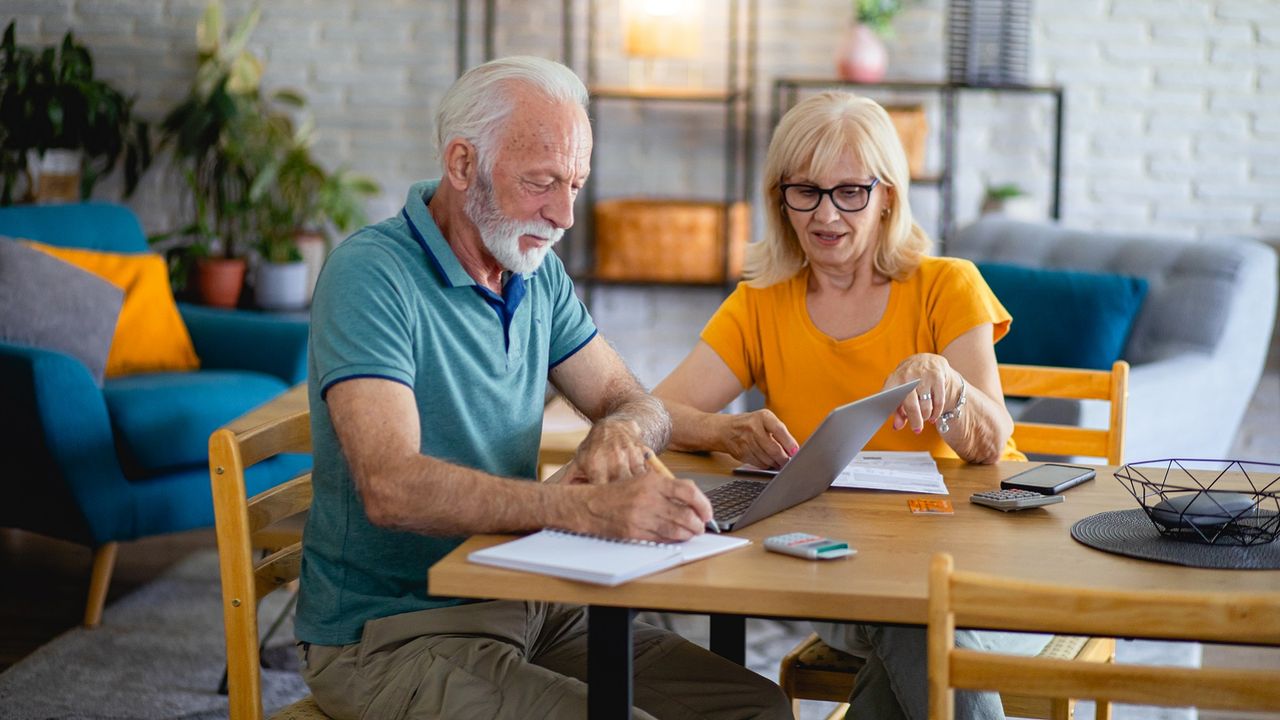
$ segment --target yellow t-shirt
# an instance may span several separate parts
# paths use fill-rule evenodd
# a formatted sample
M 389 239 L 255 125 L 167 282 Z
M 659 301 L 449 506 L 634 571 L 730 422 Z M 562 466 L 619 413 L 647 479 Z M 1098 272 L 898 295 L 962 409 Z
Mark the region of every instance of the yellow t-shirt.
M 939 353 L 962 334 L 983 323 L 993 323 L 993 344 L 1008 332 L 1011 318 L 972 263 L 963 259 L 926 257 L 904 281 L 892 281 L 887 308 L 877 325 L 863 335 L 838 341 L 820 331 L 809 316 L 805 299 L 809 274 L 807 267 L 791 279 L 760 290 L 741 283 L 704 327 L 701 336 L 731 369 L 745 389 L 756 385 L 765 396 L 766 406 L 780 418 L 799 442 L 804 443 L 831 409 L 881 391 L 884 381 L 902 360 L 915 353 Z M 936 457 L 957 457 L 930 423 L 919 436 L 907 429 L 895 431 L 890 418 L 871 440 L 867 449 L 927 451 Z M 1001 459 L 1026 460 L 1009 439 Z

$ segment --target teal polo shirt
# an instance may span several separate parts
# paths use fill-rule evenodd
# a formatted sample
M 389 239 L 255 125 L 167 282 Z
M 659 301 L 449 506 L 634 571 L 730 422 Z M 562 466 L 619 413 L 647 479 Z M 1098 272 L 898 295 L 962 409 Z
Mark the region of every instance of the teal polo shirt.
M 331 423 L 325 396 L 332 385 L 351 378 L 374 377 L 404 384 L 414 391 L 421 430 L 421 453 L 498 476 L 532 480 L 535 475 L 548 370 L 578 351 L 597 333 L 558 257 L 551 253 L 533 273 L 510 275 L 500 296 L 477 284 L 461 265 L 426 209 L 438 183 L 430 180 L 412 186 L 402 213 L 356 233 L 332 251 L 317 282 L 311 313 L 308 386 L 311 411 L 314 498 L 305 531 L 296 630 L 299 640 L 324 645 L 344 645 L 358 641 L 366 620 L 465 602 L 428 594 L 427 569 L 462 542 L 463 537 L 436 537 L 376 527 L 369 521 Z

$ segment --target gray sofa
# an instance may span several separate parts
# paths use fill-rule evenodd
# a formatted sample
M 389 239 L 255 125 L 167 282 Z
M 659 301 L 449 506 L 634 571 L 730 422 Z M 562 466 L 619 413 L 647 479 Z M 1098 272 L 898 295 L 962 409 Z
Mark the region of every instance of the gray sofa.
M 1171 457 L 1226 458 L 1263 369 L 1275 318 L 1277 299 L 1277 258 L 1273 248 L 1255 240 L 1222 238 L 1187 241 L 1143 235 L 1114 234 L 986 217 L 960 231 L 946 246 L 947 254 L 970 259 L 1034 267 L 1141 276 L 1149 281 L 1149 289 L 1121 356 L 1131 364 L 1124 460 L 1135 461 Z M 1105 403 L 1060 400 L 1034 400 L 1016 412 L 1024 420 L 1106 427 Z

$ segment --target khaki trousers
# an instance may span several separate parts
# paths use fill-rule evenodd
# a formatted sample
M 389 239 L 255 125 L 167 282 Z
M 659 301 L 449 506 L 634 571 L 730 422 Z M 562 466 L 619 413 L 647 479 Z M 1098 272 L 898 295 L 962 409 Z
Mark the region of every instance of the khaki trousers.
M 407 613 L 366 622 L 360 642 L 345 646 L 304 645 L 303 676 L 321 709 L 337 720 L 549 718 L 586 718 L 587 628 L 585 607 L 534 602 L 493 601 Z M 637 622 L 634 629 L 634 718 L 689 719 L 791 718 L 789 702 L 775 684 L 670 632 Z

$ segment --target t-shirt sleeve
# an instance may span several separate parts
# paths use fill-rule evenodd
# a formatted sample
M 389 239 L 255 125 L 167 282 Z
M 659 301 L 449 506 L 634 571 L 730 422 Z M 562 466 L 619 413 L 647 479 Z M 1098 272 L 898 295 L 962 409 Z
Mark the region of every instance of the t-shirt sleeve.
M 416 372 L 412 349 L 413 328 L 404 290 L 409 286 L 405 273 L 393 256 L 384 249 L 354 237 L 335 248 L 327 261 L 316 286 L 311 313 L 310 348 L 313 372 L 323 393 L 339 381 L 361 377 L 381 377 L 413 387 Z
M 740 283 L 733 293 L 724 301 L 704 327 L 699 338 L 709 345 L 734 373 L 743 389 L 753 387 L 759 369 L 761 349 L 746 284 Z
M 971 261 L 955 258 L 949 262 L 939 275 L 931 294 L 928 316 L 939 349 L 944 349 L 953 341 L 976 326 L 986 323 L 993 324 L 993 343 L 997 342 L 1008 333 L 1012 318 Z
M 539 272 L 547 276 L 551 293 L 552 315 L 552 331 L 550 335 L 549 366 L 554 367 L 569 358 L 589 342 L 597 333 L 597 329 L 585 306 L 575 293 L 573 284 L 558 257 L 548 253 Z

